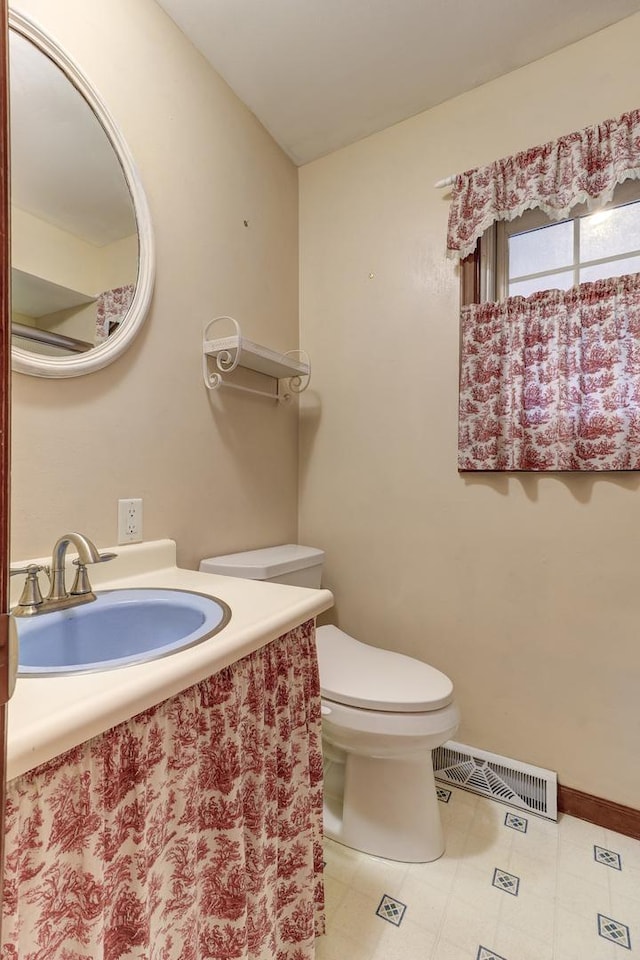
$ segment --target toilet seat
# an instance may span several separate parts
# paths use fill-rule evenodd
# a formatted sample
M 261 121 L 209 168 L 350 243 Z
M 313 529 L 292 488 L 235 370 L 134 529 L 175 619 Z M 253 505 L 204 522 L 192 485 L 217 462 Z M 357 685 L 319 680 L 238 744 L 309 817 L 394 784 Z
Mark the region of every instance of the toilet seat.
M 317 627 L 316 634 L 321 690 L 322 696 L 327 700 L 362 709 L 395 713 L 422 713 L 439 710 L 450 704 L 453 699 L 453 684 L 447 676 L 429 665 L 405 655 L 364 644 L 332 625 Z

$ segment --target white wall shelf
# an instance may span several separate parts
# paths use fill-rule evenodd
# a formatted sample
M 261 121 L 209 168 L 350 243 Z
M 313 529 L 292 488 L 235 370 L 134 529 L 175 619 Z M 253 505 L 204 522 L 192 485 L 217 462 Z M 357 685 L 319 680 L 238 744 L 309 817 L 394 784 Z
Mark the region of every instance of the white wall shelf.
M 14 268 L 11 272 L 12 294 L 12 311 L 33 318 L 37 318 L 64 310 L 86 305 L 96 301 L 96 297 L 82 292 L 53 282 L 43 277 Z
M 281 353 L 243 338 L 238 322 L 229 317 L 217 317 L 205 326 L 203 341 L 203 373 L 205 384 L 210 391 L 225 386 L 277 400 L 288 400 L 291 393 L 300 393 L 308 387 L 310 376 L 310 362 L 302 351 L 293 350 L 286 353 Z M 276 382 L 275 391 L 259 390 L 226 380 L 225 376 L 233 371 L 238 366 L 261 374 Z M 219 337 L 210 337 L 214 327 L 232 324 L 235 334 Z M 215 362 L 216 369 L 212 372 L 209 367 L 210 360 Z M 287 383 L 283 390 L 280 385 L 282 381 Z

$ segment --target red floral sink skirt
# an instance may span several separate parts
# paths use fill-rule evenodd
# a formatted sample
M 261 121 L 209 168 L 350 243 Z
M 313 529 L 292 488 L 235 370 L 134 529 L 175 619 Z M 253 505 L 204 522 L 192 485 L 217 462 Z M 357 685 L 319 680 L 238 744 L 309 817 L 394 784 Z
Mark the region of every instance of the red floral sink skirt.
M 8 788 L 2 959 L 29 960 L 312 960 L 315 936 L 323 932 L 322 839 L 322 770 L 320 700 L 313 621 L 308 622 L 217 674 L 9 783 Z

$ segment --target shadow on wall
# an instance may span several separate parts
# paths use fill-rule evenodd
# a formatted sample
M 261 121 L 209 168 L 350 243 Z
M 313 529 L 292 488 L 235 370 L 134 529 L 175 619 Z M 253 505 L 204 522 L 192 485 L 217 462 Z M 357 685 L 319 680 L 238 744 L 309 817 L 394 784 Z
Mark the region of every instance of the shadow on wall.
M 301 490 L 306 482 L 311 462 L 311 456 L 315 439 L 321 420 L 321 402 L 319 393 L 311 388 L 300 397 L 299 416 L 299 485 Z
M 640 487 L 640 472 L 631 471 L 627 473 L 609 472 L 598 473 L 594 472 L 584 473 L 571 472 L 563 473 L 476 473 L 460 473 L 466 485 L 473 486 L 479 485 L 489 487 L 502 496 L 508 495 L 512 481 L 519 482 L 527 498 L 532 502 L 537 502 L 539 498 L 540 482 L 554 481 L 564 485 L 577 502 L 586 504 L 591 501 L 595 485 L 599 483 L 613 484 L 628 491 L 637 491 Z

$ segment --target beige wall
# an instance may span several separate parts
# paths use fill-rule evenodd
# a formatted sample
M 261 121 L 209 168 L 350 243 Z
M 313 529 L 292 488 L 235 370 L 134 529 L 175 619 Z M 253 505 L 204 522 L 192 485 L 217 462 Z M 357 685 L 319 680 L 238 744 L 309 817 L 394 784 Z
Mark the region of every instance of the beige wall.
M 101 246 L 97 246 L 34 216 L 12 204 L 11 213 L 11 257 L 12 267 L 92 296 L 117 286 L 135 282 L 137 272 L 138 240 L 137 233 Z
M 157 246 L 157 279 L 151 312 L 141 334 L 123 358 L 99 373 L 71 380 L 51 381 L 13 374 L 12 557 L 17 559 L 46 553 L 60 533 L 79 528 L 104 546 L 117 541 L 117 498 L 143 497 L 145 539 L 170 536 L 177 540 L 181 565 L 195 566 L 201 556 L 296 538 L 297 436 L 296 409 L 229 391 L 209 396 L 201 380 L 202 325 L 215 315 L 229 313 L 242 323 L 247 337 L 279 350 L 298 346 L 297 171 L 257 122 L 152 0 L 20 0 L 16 7 L 51 32 L 92 81 L 123 132 L 137 164 L 150 204 Z
M 640 476 L 461 476 L 456 471 L 458 344 L 458 275 L 444 254 L 448 203 L 433 181 L 639 106 L 639 14 L 583 42 L 303 168 L 300 173 L 301 342 L 314 363 L 313 391 L 302 399 L 300 540 L 326 548 L 328 555 L 326 585 L 336 592 L 336 621 L 361 639 L 425 659 L 453 677 L 463 718 L 458 740 L 556 770 L 564 784 L 635 807 L 640 806 L 640 559 Z
M 101 248 L 99 279 L 99 293 L 120 286 L 136 282 L 138 241 L 137 233 L 111 243 Z
M 100 248 L 31 214 L 12 204 L 11 215 L 11 261 L 14 268 L 94 297 L 99 290 Z

